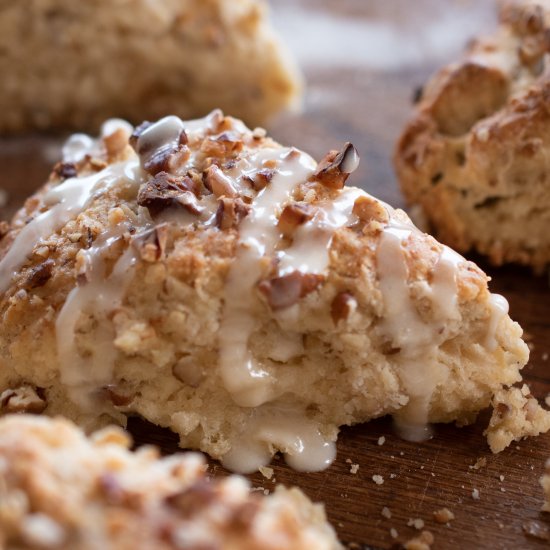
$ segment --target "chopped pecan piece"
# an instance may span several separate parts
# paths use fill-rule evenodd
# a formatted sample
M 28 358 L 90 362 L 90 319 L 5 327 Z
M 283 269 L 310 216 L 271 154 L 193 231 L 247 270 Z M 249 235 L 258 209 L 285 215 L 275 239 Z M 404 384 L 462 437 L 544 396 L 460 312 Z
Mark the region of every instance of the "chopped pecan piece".
M 249 501 L 241 504 L 233 511 L 229 525 L 235 531 L 247 530 L 250 529 L 260 508 L 260 504 L 259 497 L 256 497 Z
M 75 164 L 67 162 L 60 162 L 55 165 L 53 169 L 53 173 L 62 181 L 72 178 L 77 176 L 78 172 Z
M 135 245 L 139 252 L 141 257 L 144 261 L 152 263 L 160 260 L 164 257 L 165 253 L 168 236 L 168 224 L 159 224 L 153 228 L 135 236 L 132 242 Z
M 245 203 L 239 198 L 234 198 L 234 199 L 222 197 L 219 201 L 219 205 L 216 214 L 216 226 L 222 230 L 225 230 L 237 227 L 243 218 L 247 216 L 251 209 L 251 207 Z
M 367 223 L 373 220 L 379 221 L 385 223 L 387 223 L 389 219 L 389 215 L 386 209 L 381 202 L 367 195 L 361 195 L 355 200 L 352 213 L 359 218 L 362 222 Z
M 216 136 L 205 139 L 201 145 L 201 151 L 207 156 L 219 158 L 224 158 L 234 156 L 240 152 L 243 148 L 243 143 L 240 137 L 233 132 L 227 131 Z
M 299 271 L 294 271 L 289 274 L 267 280 L 261 281 L 258 286 L 259 290 L 266 298 L 270 307 L 274 310 L 284 309 L 293 305 L 305 296 L 313 291 L 319 286 L 323 279 L 322 275 L 307 273 L 303 273 Z
M 137 202 L 141 206 L 147 207 L 153 218 L 165 210 L 172 207 L 183 207 L 193 214 L 199 215 L 202 210 L 194 193 L 194 183 L 192 179 L 185 176 L 181 177 L 173 176 L 165 172 L 161 172 L 141 186 L 138 196 Z
M 152 126 L 152 123 L 148 121 L 144 121 L 144 122 L 137 126 L 134 130 L 132 134 L 129 139 L 129 143 L 136 152 L 136 153 L 140 154 L 140 151 L 138 149 L 138 141 L 141 136 L 148 128 Z
M 174 171 L 189 158 L 190 152 L 186 145 L 188 140 L 181 121 L 175 117 L 166 117 L 155 123 L 145 122 L 136 128 L 129 140 L 130 144 L 141 158 L 144 170 L 153 175 L 163 171 Z
M 178 515 L 183 518 L 190 518 L 201 511 L 208 507 L 218 499 L 215 488 L 208 481 L 202 480 L 181 491 L 172 495 L 167 496 L 165 500 L 166 504 L 178 510 Z
M 226 197 L 233 197 L 237 196 L 237 192 L 234 187 L 230 179 L 221 171 L 219 167 L 215 165 L 212 165 L 206 169 L 204 173 L 204 182 L 206 187 L 217 197 L 225 196 Z
M 39 394 L 37 390 L 29 385 L 23 385 L 15 389 L 8 389 L 0 394 L 0 411 L 5 414 L 10 413 L 33 413 L 37 414 L 42 412 L 46 408 L 47 404 L 45 400 Z
M 134 400 L 134 395 L 131 395 L 126 392 L 121 390 L 119 387 L 113 384 L 102 387 L 104 397 L 109 400 L 115 407 L 123 407 L 128 405 Z
M 34 267 L 28 273 L 25 283 L 25 286 L 30 289 L 39 287 L 44 286 L 51 277 L 54 265 L 54 260 L 49 259 Z
M 296 230 L 298 226 L 305 224 L 308 221 L 314 217 L 315 210 L 311 205 L 299 203 L 295 203 L 285 206 L 279 218 L 277 226 L 283 235 L 288 238 L 292 236 Z
M 336 295 L 331 304 L 331 316 L 336 326 L 340 320 L 347 320 L 357 307 L 357 301 L 351 293 L 347 292 L 341 292 Z
M 266 187 L 271 181 L 275 173 L 274 169 L 265 168 L 260 170 L 254 174 L 254 177 L 246 175 L 243 176 L 243 179 L 247 181 L 254 190 L 259 191 Z
M 176 172 L 181 165 L 185 163 L 190 156 L 190 150 L 185 146 L 181 146 L 170 144 L 168 144 L 158 149 L 143 165 L 144 170 L 152 175 L 156 175 L 160 172 Z
M 342 189 L 348 177 L 359 166 L 359 157 L 357 151 L 353 145 L 348 142 L 341 151 L 330 151 L 321 161 L 311 178 L 313 180 L 317 180 L 325 186 L 332 189 Z

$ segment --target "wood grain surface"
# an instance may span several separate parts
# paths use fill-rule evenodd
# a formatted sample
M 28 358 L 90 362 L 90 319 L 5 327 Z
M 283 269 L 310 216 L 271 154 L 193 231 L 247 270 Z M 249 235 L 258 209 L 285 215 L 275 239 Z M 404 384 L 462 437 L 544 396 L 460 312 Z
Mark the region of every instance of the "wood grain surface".
M 267 480 L 259 474 L 250 477 L 255 486 L 271 490 L 276 482 L 300 486 L 313 500 L 325 502 L 328 515 L 343 542 L 354 548 L 395 548 L 419 532 L 407 522 L 420 518 L 435 537 L 434 549 L 539 548 L 549 543 L 524 535 L 524 524 L 534 521 L 543 529 L 550 528 L 549 518 L 540 512 L 542 493 L 538 482 L 546 459 L 550 457 L 550 434 L 518 443 L 497 456 L 490 453 L 482 433 L 488 419 L 484 413 L 475 425 L 460 429 L 450 426 L 437 426 L 433 439 L 420 445 L 399 440 L 387 418 L 341 431 L 337 460 L 327 471 L 306 475 L 293 472 L 280 460 L 274 460 L 275 479 Z M 410 111 L 410 101 L 414 88 L 422 83 L 434 69 L 454 57 L 473 34 L 494 24 L 494 7 L 492 1 L 392 0 L 272 0 L 273 18 L 303 67 L 308 82 L 303 112 L 279 117 L 268 129 L 281 142 L 296 145 L 318 157 L 348 140 L 354 143 L 362 155 L 361 167 L 351 180 L 392 205 L 404 206 L 391 166 L 391 152 L 395 140 Z M 548 277 L 535 277 L 528 270 L 512 267 L 494 269 L 474 257 L 492 276 L 491 290 L 504 294 L 510 301 L 512 317 L 524 327 L 532 352 L 524 374 L 535 396 L 542 401 L 550 391 L 550 294 Z M 8 216 L 42 182 L 59 154 L 60 137 L 29 136 L 0 140 L 2 217 Z M 133 418 L 129 424 L 137 444 L 156 443 L 167 453 L 178 451 L 176 436 Z M 457 518 L 444 526 L 433 521 L 433 511 L 447 506 Z M 227 474 L 214 462 L 210 468 L 213 475 Z M 475 470 L 472 466 L 483 457 L 487 465 Z M 374 484 L 373 475 L 383 476 L 383 485 Z M 383 506 L 390 510 L 391 518 L 381 516 Z M 350 472 L 351 464 L 359 465 L 356 474 Z M 472 497 L 475 489 L 479 490 L 479 500 Z M 389 529 L 395 529 L 398 537 L 392 538 Z

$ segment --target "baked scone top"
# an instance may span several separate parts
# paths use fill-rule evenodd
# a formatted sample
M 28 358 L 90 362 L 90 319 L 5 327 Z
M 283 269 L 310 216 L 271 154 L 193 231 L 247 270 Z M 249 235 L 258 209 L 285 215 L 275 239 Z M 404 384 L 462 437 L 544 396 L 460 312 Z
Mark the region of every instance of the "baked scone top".
M 506 300 L 487 291 L 487 278 L 476 266 L 415 228 L 406 214 L 345 183 L 360 159 L 351 143 L 327 155 L 319 164 L 298 149 L 279 146 L 260 129 L 251 131 L 239 121 L 215 111 L 204 119 L 185 122 L 173 116 L 134 129 L 120 121 L 108 121 L 99 142 L 78 134 L 65 145 L 63 162 L 56 166 L 49 184 L 25 205 L 1 243 L 0 286 L 3 294 L 2 386 L 12 390 L 18 383 L 53 389 L 46 399 L 48 410 L 74 416 L 107 414 L 123 422 L 122 413 L 135 412 L 178 431 L 184 444 L 203 448 L 235 470 L 249 471 L 266 462 L 280 448 L 293 468 L 319 470 L 332 462 L 337 427 L 392 412 L 405 436 L 417 439 L 427 436 L 427 421 L 471 420 L 472 414 L 488 404 L 494 391 L 517 380 L 527 355 L 518 327 L 508 318 Z M 28 398 L 9 394 L 6 403 Z
M 407 124 L 396 146 L 395 167 L 408 202 L 421 207 L 436 236 L 462 253 L 472 249 L 487 256 L 494 265 L 513 262 L 529 265 L 540 272 L 550 263 L 550 239 L 544 229 L 550 220 L 550 186 L 547 176 L 550 169 L 548 150 L 550 146 L 548 97 L 550 93 L 550 74 L 548 67 L 550 20 L 550 3 L 545 0 L 516 0 L 499 2 L 499 24 L 497 28 L 470 41 L 464 55 L 437 72 L 419 92 L 412 119 Z

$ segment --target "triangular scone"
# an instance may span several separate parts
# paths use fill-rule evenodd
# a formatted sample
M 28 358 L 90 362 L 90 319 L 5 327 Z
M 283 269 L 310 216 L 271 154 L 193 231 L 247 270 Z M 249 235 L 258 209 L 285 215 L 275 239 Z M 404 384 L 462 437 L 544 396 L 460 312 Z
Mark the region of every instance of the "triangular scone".
M 336 550 L 342 548 L 320 505 L 315 505 L 299 490 L 279 487 L 267 498 L 251 492 L 248 481 L 236 475 L 211 481 L 205 475 L 206 465 L 202 455 L 190 453 L 161 458 L 154 447 L 142 447 L 136 452 L 129 452 L 130 439 L 118 428 L 108 428 L 88 438 L 69 421 L 28 415 L 12 415 L 0 420 L 0 543 L 3 548 L 74 550 L 112 549 L 117 550 L 152 549 L 156 550 L 214 548 L 221 550 Z
M 437 235 L 444 242 L 463 252 L 473 249 L 488 256 L 492 263 L 518 262 L 542 270 L 550 261 L 550 235 L 546 228 L 550 220 L 550 146 L 548 97 L 550 93 L 550 74 L 548 67 L 550 20 L 550 2 L 546 0 L 514 0 L 500 3 L 500 24 L 495 33 L 472 40 L 463 58 L 439 71 L 423 89 L 411 120 L 407 125 L 398 143 L 395 154 L 395 165 L 404 192 L 409 202 L 420 206 Z
M 72 0 L 32 1 L 26 2 L 4 2 L 0 8 L 0 73 L 5 76 L 0 91 L 0 133 L 28 131 L 34 129 L 71 128 L 96 131 L 107 117 L 121 116 L 138 123 L 146 118 L 156 119 L 171 113 L 186 118 L 203 116 L 216 107 L 228 110 L 252 124 L 259 124 L 281 109 L 299 105 L 302 82 L 294 61 L 269 25 L 266 0 L 99 0 L 85 3 Z
M 318 164 L 302 151 L 278 145 L 260 129 L 250 131 L 239 121 L 215 111 L 205 119 L 184 122 L 174 116 L 137 128 L 127 144 L 131 127 L 113 120 L 105 125 L 103 139 L 95 142 L 76 135 L 65 147 L 65 162 L 57 165 L 47 186 L 28 200 L 0 244 L 1 338 L 0 400 L 3 411 L 44 409 L 48 414 L 63 414 L 89 426 L 135 413 L 179 433 L 182 446 L 202 449 L 236 471 L 251 471 L 269 462 L 274 452 L 282 450 L 291 466 L 304 470 L 320 470 L 333 460 L 338 427 L 392 414 L 405 438 L 422 439 L 428 435 L 427 422 L 470 422 L 502 386 L 516 383 L 529 355 L 518 325 L 508 317 L 506 299 L 488 292 L 486 276 L 476 266 L 414 227 L 405 213 L 392 208 L 360 190 L 343 184 L 359 163 L 353 145 L 331 152 Z

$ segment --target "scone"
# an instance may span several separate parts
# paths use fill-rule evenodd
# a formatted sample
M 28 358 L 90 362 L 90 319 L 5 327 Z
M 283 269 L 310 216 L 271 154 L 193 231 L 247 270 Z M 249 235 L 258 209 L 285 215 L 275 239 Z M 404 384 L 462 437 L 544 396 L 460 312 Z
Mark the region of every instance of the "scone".
M 3 76 L 0 92 L 0 133 L 20 132 L 32 130 L 75 128 L 96 131 L 107 117 L 121 116 L 138 123 L 145 118 L 156 119 L 168 114 L 176 114 L 185 118 L 203 116 L 216 107 L 223 107 L 253 124 L 260 123 L 279 110 L 299 104 L 302 82 L 294 61 L 268 23 L 266 0 L 96 0 L 81 2 L 70 0 L 22 0 L 17 2 L 2 2 L 0 6 L 0 72 Z
M 395 154 L 395 166 L 404 192 L 410 204 L 419 205 L 440 239 L 463 253 L 471 249 L 488 256 L 494 265 L 513 262 L 529 265 L 539 272 L 550 262 L 550 235 L 546 229 L 550 221 L 550 112 L 548 105 L 550 90 L 549 52 L 550 2 L 543 0 L 504 2 L 500 12 L 500 25 L 494 34 L 473 41 L 462 59 L 444 68 L 431 79 L 422 91 L 413 116 L 399 140 Z
M 118 428 L 111 427 L 87 437 L 67 420 L 25 415 L 13 415 L 0 419 L 0 547 L 10 549 L 101 550 L 175 549 L 264 550 L 335 550 L 341 548 L 321 506 L 312 504 L 300 490 L 279 487 L 267 498 L 251 492 L 247 481 L 237 475 L 210 481 L 205 475 L 206 465 L 201 455 L 190 453 L 162 458 L 154 447 L 143 447 L 134 452 L 129 452 L 130 439 Z
M 507 300 L 488 291 L 486 275 L 476 266 L 414 227 L 407 215 L 344 183 L 360 161 L 352 144 L 331 152 L 318 164 L 304 152 L 274 143 L 260 128 L 253 131 L 217 110 L 204 119 L 185 122 L 173 116 L 133 129 L 119 120 L 106 123 L 100 141 L 75 135 L 64 148 L 64 161 L 56 166 L 47 185 L 29 200 L 6 230 L 0 245 L 0 406 L 2 412 L 33 411 L 64 415 L 89 428 L 114 421 L 124 424 L 127 415 L 136 414 L 178 433 L 183 447 L 204 450 L 233 471 L 248 472 L 268 463 L 275 452 L 282 451 L 291 467 L 307 471 L 319 470 L 332 463 L 338 427 L 391 414 L 403 436 L 417 440 L 429 436 L 428 422 L 470 422 L 501 388 L 518 382 L 529 353 L 520 327 L 509 318 Z

